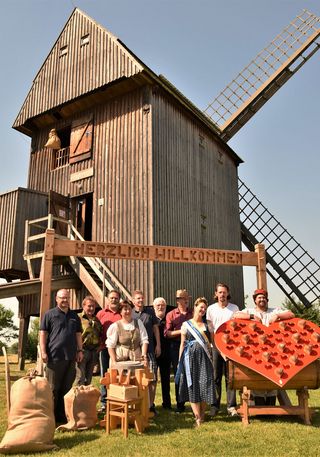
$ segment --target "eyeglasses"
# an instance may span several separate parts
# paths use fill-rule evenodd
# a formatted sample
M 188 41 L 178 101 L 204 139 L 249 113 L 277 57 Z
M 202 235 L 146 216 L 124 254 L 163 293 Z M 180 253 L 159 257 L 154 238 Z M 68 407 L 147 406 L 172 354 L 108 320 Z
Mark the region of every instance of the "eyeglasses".
M 63 300 L 69 300 L 69 296 L 65 296 L 61 297 L 62 296 L 57 296 L 58 299 Z

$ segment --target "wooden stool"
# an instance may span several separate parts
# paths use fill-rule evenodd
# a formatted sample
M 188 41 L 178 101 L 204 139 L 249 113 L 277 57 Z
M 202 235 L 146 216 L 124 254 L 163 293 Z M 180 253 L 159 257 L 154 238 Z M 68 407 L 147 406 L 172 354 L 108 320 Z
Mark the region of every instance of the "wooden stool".
M 106 433 L 110 435 L 110 430 L 116 428 L 119 418 L 121 421 L 121 429 L 126 439 L 128 436 L 128 427 L 130 422 L 134 422 L 135 428 L 138 433 L 142 433 L 144 430 L 143 419 L 141 411 L 141 403 L 142 399 L 138 398 L 125 400 L 111 397 L 107 397 L 106 410 Z

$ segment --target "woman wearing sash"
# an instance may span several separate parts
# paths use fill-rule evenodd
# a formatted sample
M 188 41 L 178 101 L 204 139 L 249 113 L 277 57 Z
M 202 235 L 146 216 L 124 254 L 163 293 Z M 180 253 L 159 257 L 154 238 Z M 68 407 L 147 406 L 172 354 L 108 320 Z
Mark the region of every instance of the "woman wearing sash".
M 207 300 L 203 297 L 199 297 L 194 304 L 193 318 L 183 323 L 181 329 L 181 341 L 179 359 L 179 364 L 175 380 L 178 385 L 179 401 L 189 401 L 196 420 L 195 426 L 198 427 L 204 420 L 206 404 L 211 405 L 215 399 L 215 395 L 214 382 L 210 336 L 207 325 L 203 321 L 208 305 Z

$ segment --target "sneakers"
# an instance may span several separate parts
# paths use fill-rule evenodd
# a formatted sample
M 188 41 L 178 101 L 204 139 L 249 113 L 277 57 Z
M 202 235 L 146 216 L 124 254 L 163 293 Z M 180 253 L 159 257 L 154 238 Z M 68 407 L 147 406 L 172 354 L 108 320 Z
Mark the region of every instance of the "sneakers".
M 211 417 L 215 417 L 218 414 L 219 410 L 216 406 L 211 406 L 210 411 L 210 413 L 209 413 Z
M 101 406 L 98 410 L 98 412 L 97 410 L 98 414 L 105 414 L 106 412 L 106 407 L 105 406 Z
M 238 416 L 238 413 L 235 407 L 230 407 L 228 408 L 227 409 L 228 415 L 232 417 Z

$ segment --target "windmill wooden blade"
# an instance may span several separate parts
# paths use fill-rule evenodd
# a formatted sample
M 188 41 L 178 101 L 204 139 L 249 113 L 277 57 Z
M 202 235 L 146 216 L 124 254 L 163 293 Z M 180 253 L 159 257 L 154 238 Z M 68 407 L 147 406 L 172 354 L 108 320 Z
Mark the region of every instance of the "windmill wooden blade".
M 302 14 L 298 16 L 265 48 L 237 76 L 207 107 L 204 112 L 220 129 L 222 138 L 226 141 L 233 137 L 269 99 L 301 68 L 320 47 L 320 18 L 304 9 Z

